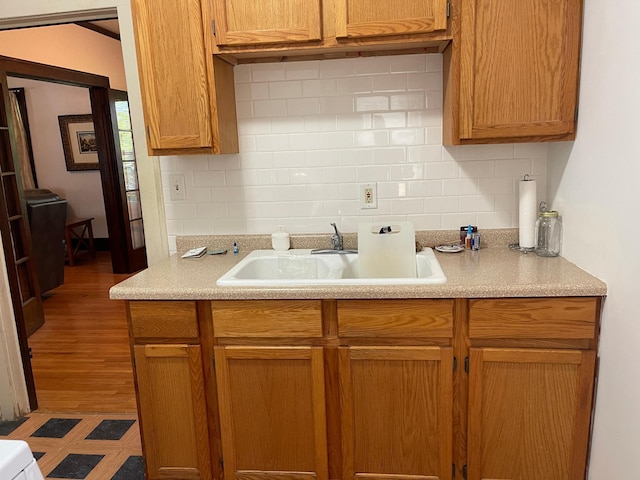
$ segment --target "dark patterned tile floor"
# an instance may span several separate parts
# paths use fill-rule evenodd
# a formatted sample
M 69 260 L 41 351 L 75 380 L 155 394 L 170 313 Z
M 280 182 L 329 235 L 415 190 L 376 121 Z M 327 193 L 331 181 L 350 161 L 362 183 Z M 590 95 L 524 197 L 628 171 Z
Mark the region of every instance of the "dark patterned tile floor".
M 144 480 L 144 469 L 137 418 L 133 415 L 44 414 L 35 412 L 18 421 L 10 422 L 0 422 L 0 439 L 17 439 L 27 441 L 43 475 L 47 479 L 123 480 Z

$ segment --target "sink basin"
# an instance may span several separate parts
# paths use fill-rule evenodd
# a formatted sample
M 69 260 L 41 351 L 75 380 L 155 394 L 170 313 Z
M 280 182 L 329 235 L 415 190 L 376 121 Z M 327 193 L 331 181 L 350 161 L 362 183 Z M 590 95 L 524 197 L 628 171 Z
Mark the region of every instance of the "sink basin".
M 219 286 L 259 286 L 263 287 L 278 286 L 338 285 L 412 285 L 446 283 L 446 278 L 435 255 L 430 248 L 416 254 L 416 277 L 384 278 L 360 278 L 358 266 L 358 254 L 353 253 L 337 254 L 312 254 L 310 249 L 298 249 L 281 252 L 270 250 L 254 250 L 215 282 Z

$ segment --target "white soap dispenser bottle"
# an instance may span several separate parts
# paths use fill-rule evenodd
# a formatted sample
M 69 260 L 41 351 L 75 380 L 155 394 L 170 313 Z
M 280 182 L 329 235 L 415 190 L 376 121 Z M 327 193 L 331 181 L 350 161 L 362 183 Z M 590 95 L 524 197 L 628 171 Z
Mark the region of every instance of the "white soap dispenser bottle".
M 287 251 L 290 247 L 290 237 L 289 233 L 283 231 L 283 226 L 278 224 L 278 232 L 272 233 L 271 237 L 272 241 L 272 248 L 277 251 Z

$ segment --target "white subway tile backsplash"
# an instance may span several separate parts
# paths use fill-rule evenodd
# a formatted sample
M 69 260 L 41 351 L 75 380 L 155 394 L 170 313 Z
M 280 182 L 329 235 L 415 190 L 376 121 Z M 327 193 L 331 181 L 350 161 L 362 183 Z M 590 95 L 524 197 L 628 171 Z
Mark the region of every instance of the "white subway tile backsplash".
M 443 195 L 453 196 L 474 195 L 478 192 L 478 180 L 473 178 L 462 178 L 458 179 L 447 179 L 443 180 Z
M 286 103 L 287 114 L 290 116 L 301 115 L 299 116 L 310 115 L 316 115 L 320 113 L 320 108 L 321 104 L 319 98 L 309 97 L 311 98 L 292 98 L 287 100 Z
M 372 90 L 375 92 L 391 92 L 406 91 L 407 87 L 407 76 L 404 74 L 395 74 L 391 75 L 377 75 L 372 77 Z
M 459 178 L 459 166 L 452 162 L 439 162 L 437 163 L 426 163 L 425 178 L 428 179 L 442 179 Z
M 372 118 L 371 114 L 352 113 L 354 114 L 341 114 L 336 116 L 337 122 L 337 130 L 347 131 L 360 130 L 370 129 L 372 126 Z
M 385 146 L 389 145 L 389 131 L 385 130 L 379 130 L 375 131 L 371 130 L 372 131 L 358 131 L 354 133 L 355 147 L 374 147 Z
M 375 96 L 364 96 L 356 97 L 355 102 L 355 110 L 359 112 L 380 111 L 384 111 L 389 110 L 389 96 L 377 95 Z
M 439 145 L 425 145 L 423 146 L 409 146 L 407 149 L 407 161 L 412 163 L 419 162 L 423 162 L 427 163 L 434 162 L 441 162 L 443 159 L 443 148 Z
M 271 129 L 270 133 L 279 134 L 299 133 L 305 131 L 304 116 L 300 115 L 301 116 L 273 117 L 270 119 Z M 269 132 L 265 132 L 267 135 Z
M 405 55 L 237 65 L 234 69 L 240 153 L 235 155 L 170 156 L 159 158 L 170 247 L 175 248 L 175 235 L 205 234 L 270 233 L 283 223 L 290 233 L 331 233 L 330 222 L 336 222 L 343 232 L 355 232 L 361 220 L 386 222 L 404 220 L 412 221 L 417 229 L 453 229 L 471 223 L 483 228 L 517 227 L 517 182 L 527 172 L 537 180 L 540 201 L 546 196 L 546 183 L 548 146 L 542 143 L 442 147 L 442 54 Z M 168 176 L 173 173 L 185 174 L 187 201 L 170 201 Z M 378 190 L 378 209 L 360 209 L 360 184 L 376 182 Z
M 283 99 L 279 99 L 277 100 L 264 100 L 254 101 L 253 104 L 254 109 L 253 109 L 255 117 L 279 117 L 287 115 L 287 101 Z
M 439 197 L 425 198 L 424 209 L 425 212 L 434 214 L 447 213 L 455 213 L 459 212 L 459 197 L 443 197 Z
M 252 80 L 254 82 L 271 82 L 285 80 L 285 68 L 278 64 L 268 63 L 251 64 Z
M 459 206 L 460 212 L 466 213 L 469 212 L 493 212 L 495 207 L 495 199 L 491 196 L 474 195 L 472 196 L 461 196 L 459 199 Z
M 320 114 L 346 114 L 355 112 L 355 99 L 351 96 L 329 96 L 320 98 Z
M 426 68 L 428 72 L 442 72 L 443 68 L 443 55 L 427 55 L 426 58 L 427 68 Z
M 389 58 L 389 62 L 390 66 L 389 69 L 391 73 L 402 72 L 422 72 L 426 71 L 427 61 L 427 55 L 399 55 L 397 56 L 393 56 Z
M 347 77 L 343 78 L 337 79 L 337 93 L 341 95 L 351 95 L 355 94 L 368 93 L 372 91 L 372 77 Z
M 285 64 L 285 78 L 288 80 L 294 80 L 315 79 L 319 78 L 320 72 L 320 61 L 301 61 L 299 62 L 289 62 Z
M 422 179 L 424 175 L 424 164 L 397 164 L 389 166 L 389 180 L 415 180 Z
M 225 171 L 197 171 L 194 177 L 193 184 L 197 187 L 210 187 L 225 186 Z
M 270 82 L 268 85 L 268 98 L 275 99 L 285 99 L 301 97 L 302 95 L 302 85 L 300 81 L 284 81 L 280 82 Z
M 303 96 L 308 97 L 320 97 L 328 95 L 335 95 L 337 91 L 337 84 L 335 79 L 318 79 L 312 80 L 303 81 L 302 84 Z
M 373 114 L 373 128 L 402 128 L 407 126 L 407 114 L 404 112 L 387 112 L 383 113 L 377 113 Z
M 390 71 L 390 63 L 388 58 L 382 57 L 361 57 L 355 59 L 355 75 L 365 75 L 387 73 Z
M 268 99 L 269 97 L 270 84 L 265 82 L 259 83 L 241 83 L 237 84 L 235 89 L 236 97 L 236 101 L 250 101 L 255 100 Z
M 428 90 L 441 90 L 443 79 L 441 72 L 426 72 L 424 73 L 412 73 L 407 75 L 407 86 L 408 90 L 417 90 L 421 91 Z
M 374 164 L 379 165 L 383 164 L 392 165 L 390 164 L 405 163 L 406 161 L 405 152 L 405 148 L 396 147 L 391 148 L 382 148 L 373 150 L 373 154 Z
M 421 145 L 425 143 L 425 128 L 413 128 L 411 129 L 403 129 L 391 130 L 391 136 L 390 141 L 391 145 Z
M 417 93 L 390 95 L 390 109 L 395 111 L 396 110 L 401 110 L 405 111 L 412 110 L 420 110 L 425 109 L 425 95 L 424 92 Z
M 283 134 L 278 134 L 276 135 L 264 135 L 256 137 L 256 147 L 257 151 L 264 152 L 271 152 L 283 150 L 289 150 L 289 135 Z

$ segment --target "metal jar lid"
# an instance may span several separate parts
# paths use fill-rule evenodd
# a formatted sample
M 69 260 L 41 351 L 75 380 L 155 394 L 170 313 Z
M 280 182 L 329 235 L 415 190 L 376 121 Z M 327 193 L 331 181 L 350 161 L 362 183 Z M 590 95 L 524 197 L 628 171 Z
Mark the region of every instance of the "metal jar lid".
M 550 218 L 559 216 L 559 212 L 557 211 L 540 211 L 539 214 L 540 217 Z

